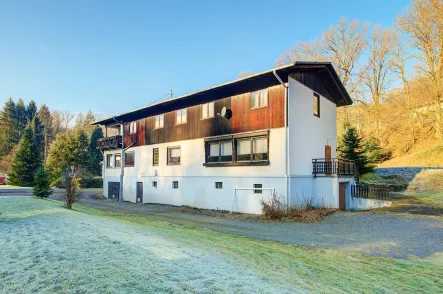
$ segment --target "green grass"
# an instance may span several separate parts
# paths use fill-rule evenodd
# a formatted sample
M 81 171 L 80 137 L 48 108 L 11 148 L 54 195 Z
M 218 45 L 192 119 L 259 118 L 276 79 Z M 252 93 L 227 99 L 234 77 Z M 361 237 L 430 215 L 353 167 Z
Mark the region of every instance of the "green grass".
M 0 288 L 0 293 L 56 292 L 61 293 L 91 293 L 96 292 L 119 293 L 165 292 L 170 293 L 266 293 L 320 292 L 327 293 L 363 292 L 368 293 L 396 293 L 405 292 L 438 293 L 443 287 L 443 268 L 440 255 L 424 260 L 400 260 L 388 258 L 369 257 L 332 250 L 320 250 L 226 234 L 188 226 L 181 226 L 134 216 L 103 211 L 77 205 L 74 212 L 63 209 L 60 203 L 32 198 L 4 197 L 0 200 Z

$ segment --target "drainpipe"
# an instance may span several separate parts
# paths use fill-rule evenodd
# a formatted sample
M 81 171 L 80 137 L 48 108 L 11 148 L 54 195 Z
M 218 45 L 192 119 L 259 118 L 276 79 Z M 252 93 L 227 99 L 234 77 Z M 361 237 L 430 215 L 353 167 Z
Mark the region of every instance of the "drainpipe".
M 123 122 L 120 122 L 113 117 L 113 120 L 120 124 L 121 130 L 122 141 L 121 154 L 121 166 L 120 181 L 119 200 L 119 201 L 123 201 L 123 188 L 124 170 L 125 157 L 124 148 L 124 126 Z
M 286 194 L 286 204 L 288 207 L 289 203 L 289 195 L 290 191 L 289 178 L 289 154 L 288 149 L 289 151 L 288 128 L 288 87 L 277 74 L 276 70 L 273 70 L 273 73 L 276 78 L 285 89 L 285 95 L 284 112 L 285 134 L 285 172 Z

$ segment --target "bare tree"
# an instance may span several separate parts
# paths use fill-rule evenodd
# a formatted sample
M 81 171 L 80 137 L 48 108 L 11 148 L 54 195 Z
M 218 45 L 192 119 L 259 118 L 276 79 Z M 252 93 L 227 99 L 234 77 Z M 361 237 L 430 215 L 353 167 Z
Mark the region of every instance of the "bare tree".
M 443 22 L 443 1 L 439 0 L 415 0 L 408 9 L 398 17 L 398 24 L 402 30 L 411 36 L 411 45 L 418 51 L 417 58 L 420 63 L 417 67 L 417 71 L 430 80 L 432 86 L 433 106 L 431 110 L 435 113 L 435 133 L 438 139 L 443 141 L 443 128 L 442 124 L 443 118 Z
M 248 71 L 243 71 L 239 73 L 238 72 L 237 78 L 239 79 L 248 77 L 254 75 L 255 73 L 251 71 L 247 70 Z
M 391 63 L 392 57 L 392 49 L 395 43 L 396 37 L 393 31 L 389 30 L 384 30 L 379 26 L 374 26 L 368 42 L 369 51 L 369 55 L 365 69 L 362 73 L 362 80 L 365 87 L 369 90 L 373 108 L 375 127 L 375 133 L 378 139 L 380 127 L 380 118 L 379 108 L 382 97 L 385 97 L 391 86 L 393 70 Z

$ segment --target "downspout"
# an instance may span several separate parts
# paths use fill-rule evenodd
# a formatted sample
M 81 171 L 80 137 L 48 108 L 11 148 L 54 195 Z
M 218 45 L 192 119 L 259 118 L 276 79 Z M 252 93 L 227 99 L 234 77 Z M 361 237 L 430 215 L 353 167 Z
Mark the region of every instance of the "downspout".
M 123 201 L 123 187 L 124 171 L 125 155 L 124 150 L 125 152 L 124 145 L 125 141 L 124 140 L 124 126 L 123 122 L 120 122 L 113 117 L 113 121 L 114 119 L 119 125 L 120 123 L 122 140 L 121 155 L 121 169 L 120 178 L 119 201 Z
M 288 173 L 289 165 L 289 154 L 288 149 L 289 151 L 288 143 L 289 145 L 288 134 L 288 85 L 286 85 L 278 75 L 276 71 L 277 70 L 273 70 L 273 73 L 276 78 L 285 89 L 285 94 L 284 113 L 285 135 L 285 173 L 286 195 L 286 206 L 289 206 L 289 195 L 290 191 L 289 178 L 289 171 Z

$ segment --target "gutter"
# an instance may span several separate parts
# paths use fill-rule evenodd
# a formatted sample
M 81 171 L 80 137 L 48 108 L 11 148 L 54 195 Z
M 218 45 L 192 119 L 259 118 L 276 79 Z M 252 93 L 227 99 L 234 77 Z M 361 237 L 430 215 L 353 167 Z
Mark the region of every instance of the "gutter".
M 288 131 L 289 133 L 288 124 L 288 85 L 286 85 L 278 75 L 275 69 L 274 68 L 273 73 L 276 78 L 285 89 L 284 119 L 285 125 L 285 168 L 286 200 L 286 209 L 289 205 L 289 195 L 290 191 L 289 178 L 289 151 L 288 153 L 289 148 Z M 288 81 L 289 83 L 289 78 Z

